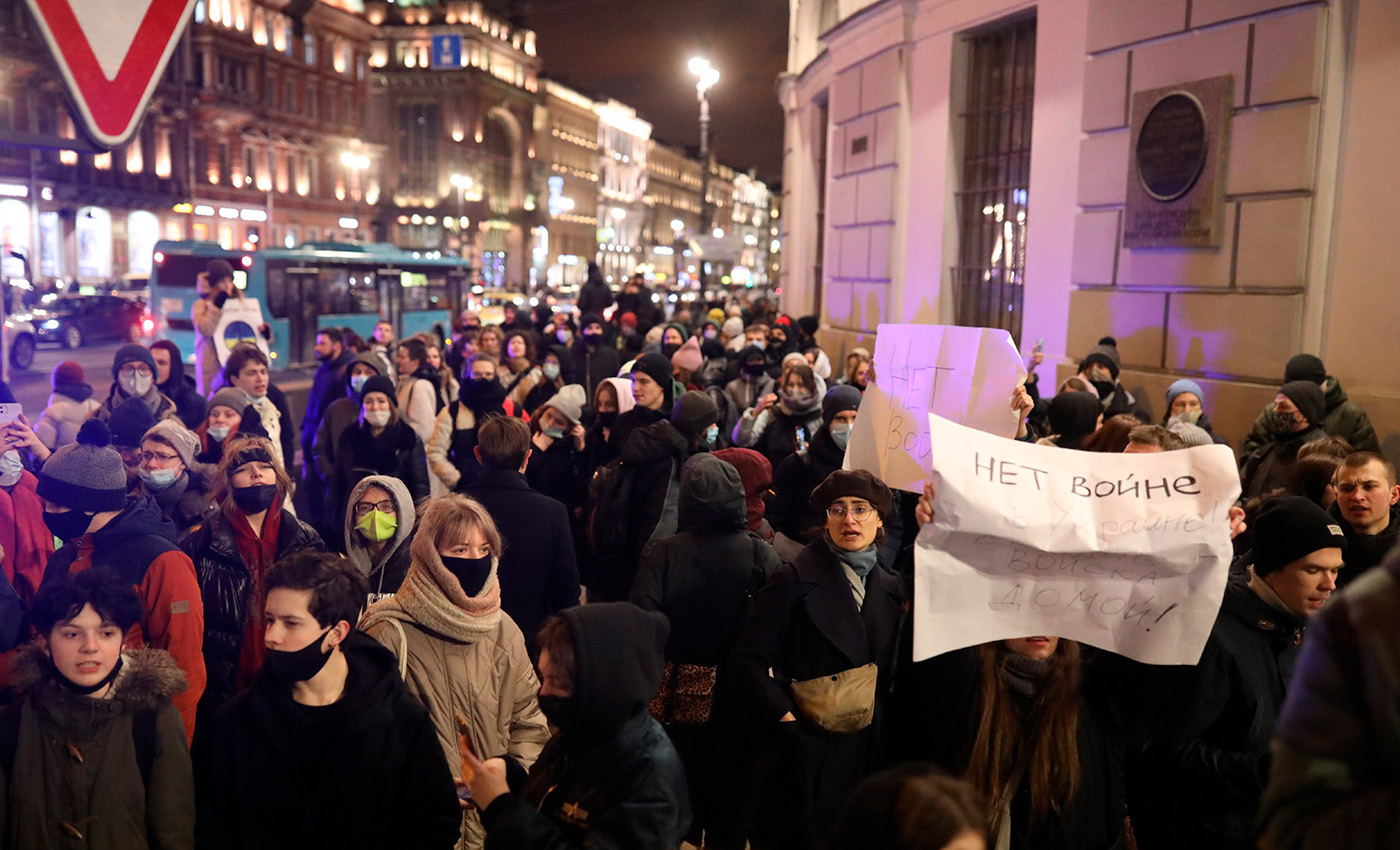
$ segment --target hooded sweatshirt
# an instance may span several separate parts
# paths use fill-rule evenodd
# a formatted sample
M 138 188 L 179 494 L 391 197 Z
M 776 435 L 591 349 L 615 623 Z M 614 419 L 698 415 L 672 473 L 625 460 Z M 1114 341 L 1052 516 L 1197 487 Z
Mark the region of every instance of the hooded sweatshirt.
M 686 462 L 681 478 L 678 514 L 678 533 L 659 541 L 645 556 L 629 599 L 640 607 L 665 613 L 672 627 L 666 653 L 668 661 L 716 668 L 727 656 L 749 607 L 749 598 L 779 566 L 779 559 L 772 547 L 748 532 L 746 499 L 740 474 L 734 466 L 712 455 L 700 454 Z
M 482 815 L 490 846 L 521 850 L 596 847 L 678 848 L 691 819 L 684 768 L 664 729 L 645 710 L 659 685 L 663 669 L 663 649 L 669 630 L 665 617 L 624 602 L 581 605 L 561 613 L 573 641 L 575 661 L 572 695 L 564 699 L 566 717 L 560 717 L 559 731 L 544 749 L 526 781 L 513 783 L 512 793 L 499 796 Z
M 370 584 L 370 604 L 398 591 L 411 562 L 409 548 L 415 529 L 415 512 L 412 498 L 403 482 L 391 476 L 371 475 L 360 480 L 349 492 L 344 518 L 345 554 L 356 569 Z M 352 509 L 371 485 L 386 489 L 394 503 L 398 522 L 394 533 L 377 557 L 371 555 L 366 539 L 354 528 L 357 520 Z

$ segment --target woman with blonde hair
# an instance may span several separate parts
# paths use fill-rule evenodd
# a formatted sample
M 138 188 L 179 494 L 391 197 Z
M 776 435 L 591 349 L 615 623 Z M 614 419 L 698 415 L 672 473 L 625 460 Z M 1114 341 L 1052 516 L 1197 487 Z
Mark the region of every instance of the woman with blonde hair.
M 199 704 L 197 724 L 250 683 L 265 657 L 263 577 L 276 561 L 303 550 L 324 551 L 325 547 L 317 532 L 284 507 L 293 486 L 269 438 L 239 434 L 228 441 L 214 479 L 212 494 L 217 507 L 183 547 L 193 561 L 204 605 L 204 632 L 203 651 L 209 682 Z
M 360 628 L 396 655 L 406 687 L 427 709 L 454 777 L 461 784 L 458 716 L 467 719 L 466 733 L 473 752 L 484 757 L 506 753 L 528 770 L 549 738 L 549 730 L 536 698 L 539 685 L 520 629 L 500 607 L 501 592 L 496 570 L 503 543 L 491 515 L 479 502 L 458 493 L 432 500 L 424 510 L 411 546 L 412 563 L 397 593 L 372 605 L 361 620 Z M 486 839 L 476 810 L 464 813 L 459 849 L 482 848 Z

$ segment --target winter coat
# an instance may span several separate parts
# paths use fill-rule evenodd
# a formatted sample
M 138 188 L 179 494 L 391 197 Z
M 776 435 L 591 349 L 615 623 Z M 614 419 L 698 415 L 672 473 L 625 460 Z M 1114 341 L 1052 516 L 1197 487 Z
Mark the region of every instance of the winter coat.
M 734 407 L 740 411 L 746 411 L 756 406 L 758 399 L 767 394 L 774 392 L 775 382 L 773 378 L 764 373 L 752 381 L 747 380 L 742 376 L 729 381 L 725 387 L 725 392 L 730 398 Z
M 806 450 L 789 456 L 776 466 L 766 515 L 774 530 L 805 545 L 818 538 L 825 523 L 825 514 L 811 506 L 809 496 L 832 472 L 843 467 L 845 451 L 834 443 L 827 427 L 823 426 L 816 433 Z
M 312 456 L 318 479 L 324 483 L 333 477 L 338 449 L 338 439 L 343 432 L 357 422 L 360 414 L 361 404 L 358 398 L 338 398 L 330 404 L 318 427 L 312 446 Z
M 84 383 L 85 393 L 76 389 L 69 390 L 76 395 L 55 392 L 50 395 L 47 407 L 43 410 L 34 426 L 35 434 L 51 451 L 76 442 L 77 433 L 83 422 L 95 414 L 102 404 L 91 397 L 92 388 Z
M 465 491 L 484 506 L 491 515 L 505 543 L 500 558 L 502 609 L 519 626 L 531 657 L 535 657 L 535 636 L 544 620 L 562 610 L 580 604 L 580 580 L 568 513 L 562 503 L 530 488 L 524 476 L 513 470 L 483 469 Z
M 178 419 L 174 402 L 152 384 L 150 389 L 141 399 L 152 411 L 155 421 L 159 422 L 169 419 Z M 104 422 L 109 422 L 111 414 L 124 402 L 134 397 L 127 394 L 118 383 L 114 382 L 107 398 L 93 413 L 93 417 Z
M 880 768 L 885 759 L 880 743 L 890 677 L 905 599 L 896 576 L 879 565 L 868 574 L 864 604 L 858 607 L 843 568 L 821 539 L 806 547 L 793 564 L 780 569 L 754 599 L 752 611 L 728 663 L 736 696 L 748 705 L 750 717 L 771 736 L 771 751 L 761 778 L 764 798 L 758 802 L 760 816 L 752 834 L 755 847 L 815 847 L 841 804 L 861 779 Z M 865 729 L 844 735 L 827 734 L 804 718 L 790 692 L 790 683 L 829 676 L 874 662 L 879 670 L 873 723 Z M 779 722 L 790 711 L 798 720 Z
M 145 850 L 149 848 L 193 848 L 195 812 L 193 780 L 183 723 L 170 698 L 186 686 L 182 672 L 169 653 L 154 649 L 134 649 L 122 653 L 122 666 L 107 698 L 94 699 L 68 691 L 54 682 L 51 663 L 35 643 L 20 651 L 14 675 L 24 694 L 20 702 L 0 711 L 0 737 L 13 734 L 17 743 L 12 764 L 0 766 L 0 787 L 7 789 L 0 811 L 0 833 L 7 848 L 95 847 L 105 850 Z M 140 753 L 136 740 L 145 735 Z
M 200 594 L 204 602 L 203 657 L 209 676 L 208 687 L 199 706 L 200 718 L 206 718 L 230 699 L 236 691 L 236 678 L 241 646 L 247 628 L 248 606 L 252 577 L 238 550 L 231 521 L 221 510 L 211 514 L 202 527 L 183 543 L 189 558 L 193 561 Z M 275 551 L 277 560 L 303 550 L 324 551 L 324 545 L 316 531 L 283 509 L 279 521 L 279 531 Z
M 744 412 L 735 426 L 733 433 L 734 445 L 754 449 L 763 454 L 775 468 L 790 455 L 805 448 L 822 425 L 819 396 L 807 410 L 789 410 L 783 402 L 768 407 L 755 415 L 751 409 Z
M 346 398 L 349 391 L 347 383 L 347 370 L 357 359 L 356 351 L 344 347 L 340 356 L 333 360 L 319 363 L 313 375 L 313 381 L 300 430 L 303 453 L 309 455 L 319 428 L 332 403 L 338 399 Z
M 209 489 L 208 470 L 187 469 L 173 484 L 162 490 L 153 490 L 142 480 L 132 492 L 133 497 L 149 497 L 158 505 L 163 515 L 173 523 L 181 536 L 202 523 L 205 514 L 215 505 Z
M 611 430 L 609 438 L 610 447 L 616 456 L 621 456 L 633 432 L 653 425 L 658 422 L 668 421 L 669 416 L 668 412 L 669 408 L 663 405 L 663 410 L 655 410 L 637 405 L 620 414 Z
M 276 413 L 278 432 L 274 441 L 281 452 L 282 467 L 290 472 L 294 466 L 297 443 L 297 433 L 285 393 L 275 385 L 269 383 L 266 398 L 271 404 Z M 243 417 L 239 427 L 240 431 L 273 439 L 273 435 L 263 422 L 256 406 L 249 404 L 243 411 Z
M 1270 742 L 1295 665 L 1305 622 L 1265 601 L 1245 581 L 1233 580 L 1229 585 L 1211 635 L 1187 687 L 1180 690 L 1166 725 L 1158 730 L 1144 756 L 1145 781 L 1153 791 L 1146 801 L 1151 809 L 1134 811 L 1133 817 L 1140 844 L 1146 850 L 1158 848 L 1241 849 L 1254 847 L 1256 809 L 1268 775 Z
M 501 609 L 499 583 L 494 575 L 471 601 L 478 607 L 474 613 L 457 607 L 456 594 L 466 597 L 456 578 L 437 560 L 432 565 L 416 560 L 399 595 L 375 604 L 365 614 L 360 627 L 396 655 L 408 691 L 428 709 L 443 755 L 454 779 L 461 779 L 457 716 L 467 719 L 473 753 L 493 756 L 505 753 L 526 769 L 533 765 L 550 733 L 535 697 L 540 687 L 520 629 Z M 481 848 L 485 837 L 475 811 L 463 814 L 460 849 Z
M 418 436 L 425 445 L 431 441 L 439 409 L 437 375 L 429 370 L 421 370 L 412 376 L 401 377 L 397 389 L 397 404 L 401 421 L 407 424 Z
M 1243 496 L 1247 499 L 1268 494 L 1278 488 L 1291 489 L 1295 486 L 1295 473 L 1298 450 L 1307 443 L 1325 435 L 1321 428 L 1311 428 L 1305 431 L 1276 438 L 1264 444 L 1243 460 L 1241 471 Z
M 366 475 L 385 475 L 398 478 L 404 482 L 415 503 L 429 496 L 428 470 L 423 445 L 412 428 L 401 420 L 388 426 L 376 437 L 368 424 L 356 423 L 346 428 L 339 437 L 334 468 L 327 482 L 326 527 L 336 527 L 345 515 L 349 491 Z
M 168 651 L 182 671 L 189 688 L 175 695 L 172 702 L 179 711 L 188 735 L 192 738 L 195 728 L 196 706 L 205 690 L 206 672 L 203 651 L 205 625 L 204 598 L 190 559 L 176 544 L 176 529 L 151 499 L 128 497 L 126 509 L 103 528 L 64 545 L 50 558 L 44 577 L 44 583 L 93 567 L 108 567 L 134 586 L 142 602 L 142 620 L 127 636 L 128 647 L 147 646 Z
M 621 359 L 617 351 L 601 341 L 590 349 L 585 342 L 579 342 L 574 349 L 574 361 L 579 364 L 578 382 L 583 385 L 588 399 L 594 399 L 597 386 L 605 380 L 616 376 L 621 366 Z
M 577 606 L 562 613 L 574 641 L 576 667 L 570 724 L 561 728 L 547 744 L 526 779 L 512 770 L 512 793 L 500 795 L 481 815 L 488 850 L 564 850 L 590 848 L 643 848 L 661 850 L 679 847 L 691 820 L 686 776 L 679 758 L 662 727 L 647 712 L 645 707 L 660 683 L 666 624 L 661 616 L 623 603 Z
M 196 381 L 199 394 L 208 398 L 214 392 L 216 380 L 222 368 L 218 357 L 215 334 L 222 317 L 222 305 L 216 307 L 205 282 L 202 277 L 198 283 L 198 297 L 192 305 L 191 316 L 195 331 L 195 349 Z
M 369 584 L 368 604 L 395 593 L 401 585 L 411 563 L 410 546 L 416 529 L 414 503 L 406 485 L 400 480 L 391 476 L 372 475 L 363 478 L 351 488 L 347 497 L 343 523 L 343 534 L 346 556 Z M 351 509 L 370 486 L 378 486 L 386 490 L 394 501 L 398 523 L 394 534 L 385 544 L 378 557 L 373 557 L 363 536 L 354 529 L 357 519 Z
M 614 303 L 614 295 L 604 280 L 600 277 L 589 277 L 580 288 L 577 301 L 578 310 L 580 315 L 591 313 L 597 313 L 600 317 L 607 308 Z
M 1393 846 L 1400 824 L 1397 788 L 1400 783 L 1400 676 L 1395 663 L 1400 653 L 1400 556 L 1392 554 L 1381 568 L 1369 571 L 1328 603 L 1310 625 L 1297 665 L 1296 674 L 1275 731 L 1269 782 L 1260 808 L 1266 846 L 1280 850 L 1331 850 L 1338 847 L 1369 848 Z
M 1337 575 L 1337 584 L 1339 589 L 1348 585 L 1367 571 L 1381 563 L 1400 538 L 1400 505 L 1391 505 L 1389 512 L 1389 521 L 1386 528 L 1374 535 L 1360 533 L 1343 518 L 1340 503 L 1336 502 L 1329 509 L 1329 513 L 1337 522 L 1347 541 L 1345 553 L 1345 567 Z
M 548 449 L 542 450 L 532 444 L 525 476 L 531 488 L 563 503 L 573 516 L 574 510 L 583 508 L 587 497 L 587 484 L 590 470 L 586 468 L 587 456 L 585 452 L 577 449 L 572 436 L 567 434 L 563 437 L 554 440 Z
M 1097 675 L 1092 662 L 1083 662 L 1076 731 L 1080 783 L 1068 804 L 1039 823 L 1031 824 L 1030 782 L 1023 776 L 1010 805 L 1011 848 L 1015 850 L 1102 850 L 1122 848 L 1125 814 L 1123 764 L 1126 736 L 1116 702 L 1112 674 Z M 967 773 L 982 712 L 980 696 L 982 669 L 976 646 L 939 655 L 910 666 L 901 685 L 901 701 L 906 717 L 900 741 L 906 759 L 932 762 L 957 777 Z M 1011 696 L 1022 717 L 1036 708 L 1030 697 L 1012 691 Z
M 1379 441 L 1373 426 L 1363 408 L 1350 399 L 1337 378 L 1328 376 L 1323 386 L 1326 416 L 1321 428 L 1326 434 L 1339 437 L 1347 441 L 1355 451 L 1381 452 Z M 1242 456 L 1247 457 L 1269 441 L 1270 436 L 1264 425 L 1268 415 L 1273 409 L 1273 403 L 1266 405 L 1254 422 L 1242 448 Z
M 379 644 L 355 631 L 341 645 L 349 670 L 343 695 L 330 706 L 315 708 L 295 704 L 289 688 L 261 669 L 252 685 L 229 701 L 212 719 L 208 743 L 196 751 L 197 835 L 199 850 L 302 850 L 313 847 L 359 850 L 394 848 L 448 850 L 456 845 L 462 814 L 446 762 L 427 711 L 404 688 L 394 656 Z
M 475 447 L 477 422 L 474 412 L 464 404 L 459 403 L 444 408 L 438 415 L 431 442 L 424 447 L 430 472 L 442 482 L 448 490 L 457 490 L 465 477 L 469 483 L 482 468 L 469 449 Z M 454 450 L 454 441 L 459 444 Z
M 175 404 L 177 416 L 187 429 L 193 430 L 206 420 L 207 413 L 207 401 L 198 391 L 194 379 L 184 373 L 184 363 L 176 357 L 172 357 L 170 375 L 166 382 L 159 385 L 159 389 Z
M 679 490 L 678 533 L 659 540 L 645 556 L 629 597 L 634 605 L 665 614 L 672 625 L 665 656 L 668 661 L 718 668 L 727 658 L 749 609 L 752 596 L 781 565 L 775 551 L 747 530 L 746 504 L 740 476 L 733 466 L 710 455 L 699 455 L 686 463 Z
M 42 581 L 47 564 L 54 551 L 54 536 L 43 521 L 44 505 L 37 493 L 37 478 L 26 470 L 21 472 L 20 480 L 8 488 L 0 487 L 0 551 L 0 567 L 18 599 L 26 605 L 30 604 Z M 0 640 L 0 651 L 5 648 Z

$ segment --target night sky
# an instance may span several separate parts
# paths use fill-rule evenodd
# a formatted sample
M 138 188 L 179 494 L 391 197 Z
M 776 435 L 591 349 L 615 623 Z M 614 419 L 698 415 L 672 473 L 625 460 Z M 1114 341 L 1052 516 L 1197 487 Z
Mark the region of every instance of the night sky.
M 653 124 L 653 137 L 668 144 L 698 148 L 698 109 L 694 79 L 686 66 L 691 55 L 705 55 L 721 72 L 720 82 L 711 91 L 711 144 L 720 162 L 741 170 L 756 167 L 760 178 L 772 184 L 781 180 L 783 120 L 776 92 L 777 77 L 786 67 L 788 0 L 530 0 L 524 11 L 525 24 L 536 31 L 545 74 L 593 98 L 613 98 L 635 108 L 639 116 Z

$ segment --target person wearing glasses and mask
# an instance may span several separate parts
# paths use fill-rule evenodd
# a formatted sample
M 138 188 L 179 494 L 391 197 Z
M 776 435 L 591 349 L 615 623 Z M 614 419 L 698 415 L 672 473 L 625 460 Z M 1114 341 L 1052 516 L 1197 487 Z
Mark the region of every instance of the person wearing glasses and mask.
M 150 497 L 156 502 L 164 516 L 172 521 L 181 534 L 189 533 L 202 522 L 204 514 L 214 503 L 209 491 L 212 470 L 194 459 L 200 447 L 198 438 L 176 420 L 165 420 L 150 428 L 141 438 L 138 470 L 139 482 L 132 495 Z
M 393 385 L 387 377 L 375 376 L 365 382 L 361 396 L 361 412 L 359 420 L 341 432 L 336 448 L 336 460 L 328 484 L 326 528 L 338 527 L 347 508 L 350 490 L 366 475 L 382 475 L 398 478 L 404 483 L 414 503 L 428 498 L 430 489 L 424 446 L 414 429 L 402 418 Z
M 346 556 L 368 583 L 369 591 L 366 604 L 372 604 L 397 592 L 410 566 L 410 549 L 415 530 L 415 511 L 413 499 L 404 483 L 397 478 L 385 475 L 371 475 L 360 480 L 350 491 L 343 529 Z
M 770 736 L 768 751 L 759 768 L 756 819 L 749 841 L 755 849 L 819 846 L 837 810 L 862 778 L 882 768 L 884 759 L 879 744 L 904 597 L 898 578 L 879 563 L 879 549 L 893 502 L 889 488 L 866 470 L 835 470 L 811 494 L 812 505 L 825 513 L 825 530 L 754 596 L 752 611 L 729 660 L 735 693 Z
M 139 399 L 151 412 L 156 422 L 178 417 L 175 403 L 156 387 L 156 363 L 150 351 L 142 345 L 128 344 L 119 348 L 114 356 L 112 371 L 113 382 L 107 398 L 93 416 L 98 419 L 106 422 L 121 404 L 132 398 Z
M 278 459 L 271 440 L 241 433 L 228 442 L 215 477 L 213 495 L 219 509 L 210 514 L 200 529 L 183 543 L 193 562 L 205 607 L 203 651 L 209 682 L 198 709 L 201 724 L 229 699 L 250 684 L 264 659 L 264 610 L 263 579 L 274 563 L 291 554 L 305 550 L 324 551 L 324 544 L 315 530 L 284 508 L 292 485 Z

